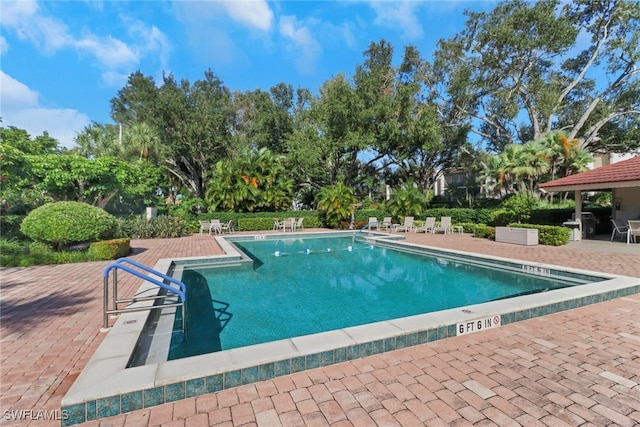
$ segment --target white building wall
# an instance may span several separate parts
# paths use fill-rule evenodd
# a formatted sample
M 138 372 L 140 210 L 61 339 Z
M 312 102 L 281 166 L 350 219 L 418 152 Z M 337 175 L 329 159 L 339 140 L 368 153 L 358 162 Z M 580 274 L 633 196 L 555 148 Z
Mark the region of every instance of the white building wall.
M 638 188 L 618 188 L 613 190 L 613 218 L 625 222 L 628 220 L 632 220 L 640 218 L 640 199 L 638 196 Z

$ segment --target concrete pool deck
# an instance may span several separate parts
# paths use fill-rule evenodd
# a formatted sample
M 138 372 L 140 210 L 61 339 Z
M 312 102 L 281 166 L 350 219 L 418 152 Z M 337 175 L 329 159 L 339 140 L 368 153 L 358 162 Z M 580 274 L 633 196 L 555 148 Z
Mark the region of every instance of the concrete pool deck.
M 505 326 L 469 336 L 456 337 L 243 386 L 88 423 L 83 425 L 369 425 L 375 423 L 394 425 L 506 425 L 634 425 L 640 423 L 640 357 L 640 295 L 635 295 Z M 3 425 L 59 425 L 61 421 L 29 420 L 59 412 L 61 399 L 104 337 L 100 332 L 102 300 L 101 274 L 107 262 L 2 270 L 1 378 Z M 615 244 L 627 247 L 620 252 L 576 248 L 574 244 L 563 247 L 525 247 L 497 243 L 464 235 L 430 235 L 407 233 L 407 242 L 623 275 L 640 277 L 640 245 Z M 192 236 L 179 239 L 133 241 L 133 260 L 152 266 L 158 259 L 219 254 L 220 250 L 211 236 Z M 141 281 L 122 277 L 118 283 L 126 291 L 135 291 Z M 22 413 L 21 422 L 12 418 Z

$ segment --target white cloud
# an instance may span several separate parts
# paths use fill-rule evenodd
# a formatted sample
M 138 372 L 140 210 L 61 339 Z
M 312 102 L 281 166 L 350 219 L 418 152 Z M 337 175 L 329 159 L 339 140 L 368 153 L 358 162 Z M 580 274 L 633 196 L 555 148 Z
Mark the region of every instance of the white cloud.
M 403 33 L 403 37 L 410 40 L 416 40 L 421 38 L 425 35 L 423 29 L 415 13 L 415 9 L 420 6 L 422 2 L 414 1 L 373 1 L 368 4 L 376 12 L 376 17 L 373 23 L 392 29 L 399 30 Z
M 249 27 L 263 31 L 268 31 L 271 29 L 273 18 L 273 13 L 266 1 L 262 0 L 254 0 L 252 1 L 229 1 L 223 3 L 227 12 L 232 19 L 238 23 L 245 24 Z
M 294 16 L 284 16 L 280 18 L 279 28 L 280 34 L 289 40 L 290 44 L 290 49 L 296 57 L 295 63 L 299 72 L 303 74 L 311 74 L 315 69 L 315 65 L 322 50 L 321 45 L 314 39 L 308 26 L 301 24 Z
M 51 56 L 62 50 L 71 49 L 77 51 L 80 56 L 92 58 L 104 76 L 110 77 L 114 74 L 127 74 L 140 64 L 143 57 L 152 57 L 159 59 L 161 67 L 166 67 L 171 49 L 166 36 L 157 27 L 147 25 L 142 22 L 122 16 L 120 18 L 128 30 L 133 42 L 129 43 L 111 35 L 98 35 L 88 29 L 80 30 L 77 35 L 62 21 L 45 15 L 33 0 L 3 2 L 0 19 L 3 29 L 11 30 L 22 40 L 27 41 L 32 44 L 44 55 Z M 116 80 L 112 78 L 104 82 L 108 84 Z
M 137 52 L 133 50 L 130 46 L 120 40 L 112 38 L 111 36 L 100 38 L 92 34 L 87 34 L 84 38 L 73 41 L 73 46 L 80 51 L 89 53 L 104 67 L 110 69 L 129 68 L 139 62 L 139 56 Z
M 88 116 L 76 110 L 65 108 L 42 108 L 39 94 L 20 82 L 0 70 L 0 97 L 2 101 L 0 112 L 2 119 L 2 126 L 6 127 L 13 126 L 27 131 L 33 137 L 40 136 L 45 130 L 52 137 L 59 141 L 60 145 L 67 148 L 72 148 L 75 144 L 74 139 L 77 133 L 90 123 Z

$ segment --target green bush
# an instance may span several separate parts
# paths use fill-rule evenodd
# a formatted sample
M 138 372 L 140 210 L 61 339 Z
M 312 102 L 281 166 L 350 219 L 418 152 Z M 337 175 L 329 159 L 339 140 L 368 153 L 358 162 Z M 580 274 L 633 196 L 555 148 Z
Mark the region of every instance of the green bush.
M 60 249 L 68 245 L 114 237 L 118 222 L 116 218 L 102 209 L 81 202 L 57 202 L 46 204 L 31 211 L 24 219 L 21 224 L 21 232 L 35 241 L 51 244 Z
M 87 254 L 89 258 L 96 260 L 113 260 L 127 255 L 130 251 L 130 238 L 122 238 L 120 239 L 116 239 L 91 243 Z
M 476 224 L 471 231 L 474 237 L 487 238 L 495 241 L 495 227 L 490 226 L 483 224 Z
M 427 209 L 421 212 L 418 219 L 423 219 L 427 217 L 435 217 L 438 221 L 443 216 L 451 216 L 453 224 L 464 223 L 489 224 L 490 220 L 490 215 L 492 210 L 488 209 L 453 208 L 434 208 L 430 209 Z
M 538 230 L 538 240 L 539 244 L 544 245 L 560 246 L 568 243 L 571 231 L 569 228 L 560 226 L 554 226 L 533 224 L 510 223 L 507 227 L 518 228 L 529 228 Z
M 174 238 L 189 235 L 192 231 L 192 224 L 184 220 L 179 216 L 160 215 L 147 221 L 145 214 L 133 217 L 127 218 L 121 222 L 120 226 L 122 230 L 122 234 L 127 237 L 137 239 L 160 238 Z

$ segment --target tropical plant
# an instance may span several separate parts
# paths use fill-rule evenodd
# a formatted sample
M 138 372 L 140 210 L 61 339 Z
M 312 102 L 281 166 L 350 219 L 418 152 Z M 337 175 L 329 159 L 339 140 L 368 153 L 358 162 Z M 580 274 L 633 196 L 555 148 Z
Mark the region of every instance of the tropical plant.
M 245 212 L 286 210 L 291 207 L 293 195 L 293 182 L 287 175 L 283 162 L 284 157 L 274 155 L 269 149 L 263 148 L 255 152 L 245 152 L 241 158 L 218 162 L 215 167 L 205 198 L 211 212 L 219 210 Z
M 428 198 L 422 191 L 415 186 L 413 181 L 410 180 L 398 189 L 394 190 L 393 194 L 390 200 L 386 202 L 385 206 L 387 211 L 395 217 L 414 216 L 420 215 L 428 206 Z
M 320 190 L 317 196 L 317 207 L 322 220 L 328 226 L 332 228 L 338 228 L 342 221 L 350 221 L 356 209 L 356 199 L 352 189 L 340 182 L 339 184 L 324 187 Z

